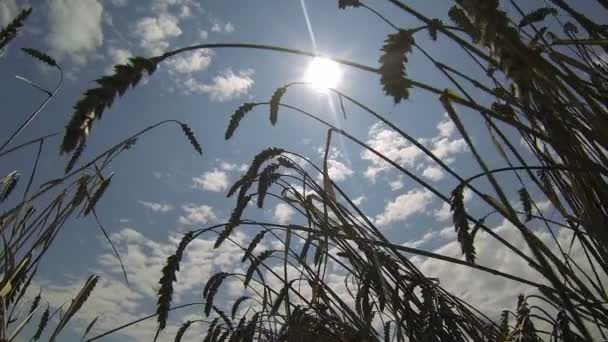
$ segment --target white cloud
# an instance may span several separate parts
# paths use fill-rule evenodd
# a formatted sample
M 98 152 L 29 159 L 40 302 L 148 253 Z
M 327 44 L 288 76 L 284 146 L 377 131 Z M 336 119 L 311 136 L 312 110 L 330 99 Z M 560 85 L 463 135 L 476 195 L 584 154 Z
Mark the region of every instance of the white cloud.
M 446 202 L 444 202 L 441 207 L 440 209 L 436 209 L 434 212 L 434 216 L 436 220 L 442 222 L 442 221 L 446 221 L 450 219 L 452 215 L 450 209 L 450 204 Z
M 451 163 L 453 160 L 452 155 L 455 154 L 465 152 L 469 149 L 464 139 L 460 138 L 454 140 L 453 136 L 456 131 L 453 122 L 445 115 L 444 119 L 436 126 L 439 132 L 438 136 L 431 139 L 431 152 L 437 156 L 440 159 L 447 163 Z
M 354 171 L 347 166 L 343 163 L 339 161 L 332 159 L 327 160 L 328 172 L 329 177 L 335 182 L 340 182 L 353 175 Z
M 75 62 L 79 64 L 85 64 L 90 54 L 103 44 L 102 22 L 103 12 L 103 7 L 98 0 L 57 0 L 49 2 L 49 18 L 50 26 L 49 43 L 51 47 L 51 53 L 57 58 L 69 57 Z
M 126 228 L 110 235 L 122 257 L 131 284 L 127 287 L 122 278 L 122 271 L 116 259 L 108 247 L 104 244 L 106 249 L 90 271 L 100 275 L 99 282 L 79 312 L 70 322 L 69 329 L 74 329 L 79 335 L 95 317 L 99 316 L 97 323 L 89 335 L 90 337 L 147 315 L 153 311 L 162 267 L 165 265 L 167 257 L 175 252 L 176 247 L 181 239 L 181 235 L 171 234 L 167 241 L 154 241 L 133 228 Z M 217 249 L 213 248 L 215 237 L 210 235 L 208 239 L 196 239 L 190 243 L 183 256 L 174 289 L 173 304 L 178 305 L 184 303 L 198 291 L 215 272 L 239 264 L 242 250 L 237 246 L 227 242 Z M 43 296 L 55 308 L 76 295 L 82 286 L 87 273 L 62 284 L 53 283 L 44 279 L 38 284 L 44 288 Z M 124 341 L 152 341 L 158 324 L 155 319 L 143 321 L 132 327 L 113 334 L 114 339 Z M 200 306 L 193 306 L 192 308 L 170 312 L 168 325 L 160 339 L 168 340 L 173 338 L 181 322 L 194 315 L 200 320 Z M 238 243 L 243 244 L 247 241 L 245 234 L 238 232 L 231 236 Z M 193 325 L 190 337 L 196 336 L 197 326 Z M 197 338 L 186 338 L 185 341 L 192 342 Z M 46 335 L 41 340 L 47 340 Z
M 200 49 L 187 54 L 175 56 L 166 62 L 170 72 L 182 74 L 189 74 L 198 71 L 205 70 L 210 64 L 212 60 L 212 51 L 207 49 Z
M 515 308 L 518 294 L 531 294 L 537 292 L 532 287 L 500 277 L 466 267 L 432 259 L 426 259 L 420 263 L 420 258 L 413 258 L 425 275 L 439 279 L 443 288 L 492 317 L 497 318 L 501 310 Z M 481 265 L 520 277 L 538 282 L 542 277 L 522 259 L 488 234 L 480 231 L 476 236 L 475 245 L 478 260 Z M 498 227 L 493 231 L 509 242 L 517 249 L 525 254 L 530 255 L 530 251 L 518 230 L 512 225 L 505 221 Z M 462 259 L 461 248 L 458 242 L 454 241 L 443 246 L 435 251 L 435 253 Z M 573 260 L 577 261 L 586 272 L 591 272 L 589 265 L 579 244 L 575 243 L 569 254 Z M 560 255 L 550 234 L 545 232 L 535 232 L 539 239 L 548 246 L 555 254 Z M 570 231 L 562 229 L 557 232 L 558 240 L 562 246 L 569 246 L 572 235 Z
M 455 131 L 455 125 L 451 120 L 446 118 L 437 125 L 437 128 L 439 132 L 439 136 L 442 137 L 450 137 Z
M 235 31 L 235 26 L 230 22 L 223 23 L 219 20 L 215 19 L 213 24 L 211 28 L 210 27 L 211 32 L 220 33 L 224 33 L 229 34 Z
M 438 181 L 444 178 L 445 174 L 444 173 L 439 167 L 430 166 L 426 168 L 425 169 L 422 175 L 427 178 L 433 181 Z
M 220 165 L 219 165 L 222 170 L 229 171 L 235 171 L 244 172 L 248 170 L 248 165 L 243 163 L 244 164 L 230 163 L 225 161 L 221 161 Z
M 415 146 L 402 137 L 396 132 L 387 128 L 383 124 L 377 123 L 370 128 L 368 135 L 368 139 L 366 143 L 371 147 L 401 166 L 413 166 L 418 157 L 423 153 Z M 373 165 L 368 167 L 365 173 L 366 177 L 373 181 L 378 174 L 389 169 L 389 165 L 370 151 L 366 150 L 362 153 L 362 159 L 370 161 Z
M 204 83 L 192 78 L 187 79 L 184 83 L 186 94 L 208 94 L 211 100 L 221 102 L 228 101 L 247 94 L 254 84 L 254 80 L 252 78 L 254 71 L 251 69 L 242 70 L 235 73 L 230 69 L 228 69 L 213 78 L 212 82 L 209 84 Z
M 389 182 L 389 185 L 392 191 L 396 191 L 401 189 L 404 187 L 403 178 L 401 176 L 394 180 Z
M 229 33 L 231 33 L 235 31 L 235 27 L 234 26 L 231 22 L 227 22 L 224 26 L 224 32 Z
M 277 204 L 274 210 L 273 216 L 275 220 L 276 220 L 278 224 L 288 224 L 295 212 L 295 211 L 292 207 L 285 203 L 281 203 Z
M 167 13 L 161 13 L 156 17 L 145 17 L 138 20 L 133 27 L 134 34 L 140 39 L 140 46 L 145 49 L 148 53 L 156 55 L 163 53 L 168 48 L 169 44 L 168 40 L 181 35 L 182 31 L 179 26 L 179 20 L 174 16 Z
M 206 191 L 219 192 L 226 190 L 228 187 L 228 177 L 226 172 L 215 169 L 213 171 L 209 171 L 205 173 L 201 176 L 193 178 L 193 187 Z
M 179 217 L 179 222 L 186 225 L 205 224 L 218 221 L 218 219 L 214 212 L 213 208 L 207 205 L 200 205 L 198 206 L 189 202 L 188 204 L 184 204 L 181 208 L 187 215 Z
M 428 191 L 418 189 L 414 189 L 405 194 L 399 196 L 393 201 L 388 202 L 383 213 L 376 216 L 375 221 L 376 225 L 385 226 L 395 222 L 403 221 L 416 213 L 423 212 L 432 201 L 432 194 Z
M 170 211 L 173 210 L 173 206 L 169 204 L 150 202 L 140 200 L 139 203 L 146 208 L 155 212 L 165 213 Z
M 352 201 L 355 205 L 359 206 L 367 199 L 366 196 L 362 195 L 352 200 Z

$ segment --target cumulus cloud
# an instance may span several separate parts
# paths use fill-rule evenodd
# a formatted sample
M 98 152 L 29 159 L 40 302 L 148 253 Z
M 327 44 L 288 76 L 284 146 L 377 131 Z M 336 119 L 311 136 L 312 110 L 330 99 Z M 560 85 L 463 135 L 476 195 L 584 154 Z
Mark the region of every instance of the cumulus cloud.
M 248 170 L 248 165 L 243 163 L 244 164 L 230 163 L 225 161 L 221 161 L 219 166 L 222 170 L 229 171 L 235 171 L 244 172 Z
M 366 143 L 371 147 L 401 166 L 413 166 L 418 157 L 422 155 L 421 151 L 397 133 L 380 123 L 376 123 L 370 129 L 368 133 L 368 139 Z M 362 159 L 370 161 L 372 165 L 367 168 L 365 174 L 368 179 L 374 181 L 378 174 L 389 169 L 389 165 L 370 151 L 366 150 L 362 153 Z
M 352 200 L 352 201 L 355 205 L 359 206 L 367 199 L 366 196 L 362 195 Z
M 196 205 L 192 203 L 185 204 L 181 207 L 185 214 L 185 215 L 179 217 L 179 223 L 187 225 L 206 224 L 212 222 L 217 222 L 218 219 L 212 207 L 207 205 Z
M 173 206 L 169 204 L 150 202 L 140 200 L 139 203 L 146 208 L 155 212 L 165 213 L 170 211 L 173 210 Z
M 235 27 L 234 26 L 231 22 L 227 22 L 224 24 L 218 21 L 212 25 L 211 30 L 212 32 L 219 33 L 231 33 L 235 31 Z
M 451 163 L 453 159 L 452 155 L 467 151 L 468 147 L 464 139 L 460 138 L 454 138 L 453 136 L 455 132 L 455 125 L 446 115 L 442 121 L 436 126 L 439 132 L 438 136 L 431 139 L 431 146 L 430 146 L 432 153 L 436 155 L 440 159 L 447 163 Z
M 108 246 L 91 270 L 100 276 L 99 281 L 91 295 L 78 313 L 70 322 L 69 328 L 73 329 L 80 334 L 95 317 L 100 316 L 89 336 L 95 335 L 150 314 L 155 309 L 150 305 L 155 303 L 161 271 L 169 255 L 173 254 L 182 237 L 174 233 L 165 241 L 156 241 L 145 236 L 138 230 L 131 228 L 125 228 L 110 235 L 121 255 L 130 281 L 130 287 L 125 284 L 120 266 Z M 217 249 L 213 248 L 215 237 L 208 239 L 197 239 L 191 242 L 185 251 L 180 266 L 181 272 L 177 272 L 177 281 L 174 285 L 174 305 L 180 304 L 199 290 L 211 276 L 220 269 L 224 270 L 239 263 L 243 252 L 239 247 L 227 242 Z M 55 308 L 67 301 L 78 293 L 87 274 L 64 283 L 56 283 L 42 279 L 38 285 L 44 288 L 44 298 L 50 301 L 51 307 Z M 157 325 L 156 320 L 146 320 L 129 329 L 125 329 L 113 335 L 116 340 L 141 341 L 149 341 L 153 339 Z M 173 312 L 161 339 L 168 340 L 174 336 L 182 320 L 194 315 L 200 319 L 200 307 L 194 306 L 191 310 L 187 309 Z M 237 232 L 231 236 L 237 243 L 244 244 L 247 240 L 243 233 Z M 196 326 L 192 326 L 192 335 L 184 341 L 196 341 Z
M 205 173 L 201 176 L 193 178 L 193 187 L 206 191 L 219 192 L 226 190 L 228 187 L 228 176 L 226 172 L 215 169 L 213 171 L 209 171 Z
M 389 185 L 392 191 L 396 191 L 401 189 L 404 187 L 403 178 L 401 176 L 394 180 L 389 182 Z
M 419 148 L 404 138 L 397 132 L 380 123 L 376 123 L 369 129 L 367 143 L 371 147 L 400 166 L 411 169 L 423 170 L 422 176 L 434 181 L 439 181 L 445 176 L 442 170 L 431 164 L 432 160 L 426 156 Z M 446 116 L 437 125 L 437 135 L 431 138 L 421 138 L 417 141 L 446 163 L 451 163 L 455 154 L 467 151 L 466 141 L 454 137 L 456 130 L 450 119 Z M 371 162 L 364 174 L 370 181 L 374 182 L 379 174 L 393 169 L 390 165 L 370 151 L 366 150 L 361 154 L 362 159 Z M 395 181 L 390 184 L 393 190 L 401 188 L 402 182 Z
M 384 209 L 384 212 L 376 216 L 375 223 L 380 226 L 385 226 L 397 222 L 404 221 L 411 216 L 424 211 L 431 204 L 433 196 L 429 191 L 417 189 L 415 189 L 397 197 L 393 201 L 389 201 Z
M 432 241 L 439 240 L 453 240 L 456 236 L 455 230 L 453 226 L 449 226 L 437 231 L 431 231 L 424 234 L 421 238 L 403 243 L 403 246 L 414 248 L 418 248 Z
M 535 294 L 535 289 L 529 286 L 500 277 L 466 267 L 432 259 L 423 259 L 414 258 L 420 269 L 427 276 L 437 278 L 441 281 L 441 285 L 448 291 L 474 306 L 492 317 L 497 318 L 502 309 L 512 309 L 516 304 L 518 294 Z M 485 232 L 480 232 L 476 235 L 475 246 L 479 263 L 484 266 L 488 267 L 526 279 L 537 281 L 543 278 L 527 264 L 528 263 L 506 248 L 498 241 Z M 527 245 L 516 228 L 505 220 L 493 231 L 508 241 L 517 249 L 527 255 L 531 255 Z M 435 253 L 457 258 L 462 258 L 461 248 L 457 241 L 453 241 L 437 249 Z M 583 251 L 578 243 L 573 246 L 569 254 L 572 259 L 577 261 L 586 272 L 591 272 Z M 535 233 L 539 239 L 558 255 L 557 247 L 549 233 L 540 231 Z M 560 230 L 556 232 L 559 243 L 563 246 L 569 246 L 573 234 L 567 230 Z
M 173 58 L 166 62 L 167 65 L 170 72 L 181 74 L 188 74 L 199 71 L 204 70 L 209 66 L 212 60 L 212 51 L 207 49 L 203 49 L 201 50 L 197 50 L 187 54 L 177 56 Z
M 49 16 L 50 31 L 48 41 L 50 45 L 52 54 L 57 58 L 61 58 L 70 57 L 75 63 L 84 64 L 92 53 L 103 44 L 102 20 L 103 16 L 103 7 L 98 0 L 57 0 L 49 2 Z
M 277 204 L 274 210 L 273 216 L 277 223 L 282 224 L 288 224 L 295 212 L 295 211 L 292 207 L 285 203 L 280 203 L 278 204 Z
M 430 166 L 426 168 L 425 168 L 422 174 L 425 177 L 433 181 L 438 181 L 444 178 L 445 174 L 444 173 L 439 167 Z
M 241 70 L 236 73 L 229 68 L 213 78 L 211 83 L 204 83 L 193 78 L 188 78 L 184 83 L 184 90 L 186 94 L 207 94 L 212 101 L 225 102 L 247 94 L 254 84 L 253 76 L 254 72 L 252 69 Z
M 168 41 L 169 39 L 180 36 L 183 33 L 179 26 L 179 20 L 174 16 L 168 13 L 161 13 L 155 17 L 145 17 L 138 20 L 133 27 L 133 31 L 136 37 L 140 39 L 139 45 L 146 50 L 148 54 L 157 55 L 163 53 L 170 45 Z

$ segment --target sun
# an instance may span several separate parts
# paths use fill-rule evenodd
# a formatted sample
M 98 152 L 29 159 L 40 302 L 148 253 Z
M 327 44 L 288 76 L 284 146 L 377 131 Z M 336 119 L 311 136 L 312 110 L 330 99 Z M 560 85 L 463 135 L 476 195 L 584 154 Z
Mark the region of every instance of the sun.
M 342 75 L 342 71 L 338 63 L 329 59 L 321 57 L 315 57 L 309 64 L 304 77 L 304 81 L 310 83 L 313 89 L 324 93 L 328 92 L 328 88 L 334 88 L 339 84 Z

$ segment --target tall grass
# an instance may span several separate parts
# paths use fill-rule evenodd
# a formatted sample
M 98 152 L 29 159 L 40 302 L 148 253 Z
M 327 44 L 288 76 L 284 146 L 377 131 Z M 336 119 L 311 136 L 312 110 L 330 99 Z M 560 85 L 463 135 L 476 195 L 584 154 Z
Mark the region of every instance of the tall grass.
M 30 48 L 23 48 L 22 53 L 58 71 L 57 85 L 50 91 L 32 81 L 17 75 L 18 80 L 28 83 L 35 90 L 45 93 L 46 97 L 29 115 L 0 145 L 0 162 L 5 161 L 8 155 L 18 155 L 26 159 L 33 153 L 33 167 L 29 170 L 15 170 L 5 175 L 0 175 L 0 233 L 2 240 L 0 251 L 0 341 L 35 340 L 46 338 L 51 341 L 60 340 L 60 334 L 81 308 L 95 287 L 99 277 L 93 274 L 87 279 L 82 288 L 69 303 L 52 308 L 43 296 L 43 289 L 33 289 L 32 283 L 41 263 L 67 221 L 80 217 L 91 216 L 114 250 L 121 265 L 120 256 L 112 243 L 97 214 L 95 208 L 111 184 L 112 174 L 107 171 L 114 159 L 132 147 L 140 136 L 153 129 L 166 124 L 177 124 L 197 152 L 201 154 L 202 150 L 192 130 L 184 123 L 174 120 L 167 120 L 148 127 L 127 138 L 84 163 L 78 163 L 84 146 L 75 152 L 67 164 L 64 175 L 60 178 L 40 181 L 38 164 L 42 154 L 51 153 L 45 148 L 59 136 L 59 132 L 45 135 L 32 140 L 16 144 L 20 135 L 43 111 L 48 103 L 56 97 L 62 85 L 63 77 L 62 68 L 52 57 L 41 51 Z M 21 11 L 16 18 L 0 31 L 0 48 L 6 48 L 18 35 L 32 9 Z M 23 329 L 33 321 L 38 321 L 32 336 L 25 337 L 28 330 Z M 35 181 L 43 184 L 38 188 L 31 187 Z M 94 319 L 86 330 L 85 336 L 95 323 Z M 32 292 L 38 294 L 31 299 Z M 126 272 L 123 267 L 126 282 Z
M 231 238 L 238 229 L 254 233 L 250 244 L 241 246 L 244 261 L 249 265 L 245 273 L 223 271 L 210 278 L 203 289 L 203 300 L 204 314 L 200 321 L 186 321 L 174 339 L 178 342 L 193 327 L 204 326 L 205 341 L 407 341 L 578 341 L 604 338 L 608 324 L 607 295 L 604 284 L 608 270 L 608 202 L 607 183 L 608 118 L 607 103 L 608 66 L 602 56 L 608 51 L 606 26 L 593 21 L 577 9 L 578 3 L 555 0 L 536 3 L 540 8 L 525 14 L 514 0 L 454 0 L 446 16 L 450 23 L 427 16 L 404 1 L 386 0 L 407 19 L 414 18 L 420 26 L 399 28 L 369 4 L 357 0 L 339 0 L 340 9 L 365 10 L 396 30 L 385 38 L 377 67 L 336 59 L 339 63 L 378 74 L 385 94 L 397 103 L 410 99 L 410 88 L 434 93 L 467 145 L 478 168 L 478 174 L 465 178 L 389 119 L 335 88 L 330 90 L 340 98 L 379 120 L 414 145 L 459 183 L 450 193 L 444 193 L 355 136 L 304 110 L 281 102 L 284 94 L 303 83 L 292 83 L 279 87 L 267 103 L 246 103 L 232 114 L 225 137 L 231 138 L 250 111 L 269 106 L 269 121 L 273 126 L 285 110 L 317 121 L 327 128 L 326 152 L 322 166 L 286 149 L 269 148 L 255 156 L 248 171 L 228 192 L 237 202 L 228 223 L 193 230 L 186 235 L 161 272 L 157 312 L 144 319 L 157 318 L 159 338 L 172 310 L 173 287 L 183 254 L 193 239 L 217 235 L 215 246 L 238 243 Z M 391 243 L 356 204 L 329 176 L 327 161 L 332 135 L 338 135 L 367 150 L 451 206 L 454 227 L 464 258 L 457 258 Z M 159 63 L 178 54 L 202 48 L 251 48 L 313 56 L 310 52 L 257 44 L 202 44 L 171 51 L 157 57 L 132 59 L 128 64 L 117 66 L 114 75 L 98 79 L 99 86 L 86 92 L 76 106 L 61 148 L 78 158 L 96 120 L 145 73 L 152 74 Z M 505 311 L 501 317 L 490 317 L 444 289 L 433 274 L 424 274 L 407 255 L 411 254 L 464 266 L 534 287 L 538 294 L 513 298 L 514 312 Z M 485 265 L 476 255 L 476 237 L 482 230 L 539 274 L 539 279 L 525 279 Z M 255 201 L 261 208 L 269 196 L 298 211 L 306 224 L 282 224 L 247 219 L 248 202 Z M 460 117 L 463 110 L 476 114 L 479 121 L 485 124 L 504 166 L 493 169 L 478 150 Z M 420 34 L 427 34 L 440 45 L 447 40 L 459 46 L 461 52 L 485 73 L 482 77 L 429 52 L 415 42 Z M 410 56 L 420 52 L 450 83 L 429 84 L 408 78 L 407 68 Z M 511 224 L 525 242 L 529 251 L 521 250 L 484 223 L 488 215 L 499 216 Z M 231 308 L 222 308 L 216 298 L 227 279 L 242 282 L 252 296 L 237 299 Z M 468 213 L 462 199 L 465 188 L 492 211 L 478 218 Z M 539 189 L 561 216 L 557 219 L 544 217 L 530 194 Z M 346 298 L 329 280 L 327 270 L 331 266 L 345 271 Z M 520 206 L 509 198 L 506 183 L 501 181 L 506 174 L 516 177 Z M 558 247 L 557 251 L 538 237 L 532 223 L 542 222 Z M 533 164 L 515 147 L 522 138 L 535 156 Z M 555 234 L 564 229 L 571 232 L 570 246 L 560 243 Z M 583 250 L 586 260 L 574 260 L 569 254 L 574 243 Z M 281 246 L 279 250 L 256 250 L 268 239 Z M 135 323 L 131 322 L 89 340 L 95 340 Z M 491 184 L 488 192 L 478 185 L 481 178 Z M 520 13 L 511 14 L 500 9 L 507 4 Z M 596 0 L 597 8 L 608 10 L 606 1 Z M 95 189 L 105 184 L 99 174 Z M 297 270 L 297 278 L 287 274 L 290 268 Z M 294 161 L 303 158 L 308 168 Z M 518 132 L 515 139 L 508 131 Z

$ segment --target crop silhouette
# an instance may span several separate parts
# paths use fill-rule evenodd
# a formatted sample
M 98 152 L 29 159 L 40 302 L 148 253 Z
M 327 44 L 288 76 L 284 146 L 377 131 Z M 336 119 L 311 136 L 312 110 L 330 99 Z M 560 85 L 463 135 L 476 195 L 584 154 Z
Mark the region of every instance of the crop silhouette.
M 132 147 L 140 136 L 153 129 L 166 124 L 178 124 L 189 142 L 199 154 L 203 152 L 194 133 L 187 124 L 174 120 L 166 120 L 146 128 L 127 138 L 86 162 L 79 165 L 78 161 L 84 150 L 84 143 L 77 144 L 72 157 L 68 162 L 62 177 L 44 182 L 39 189 L 31 188 L 38 175 L 38 163 L 48 143 L 59 136 L 59 132 L 49 134 L 12 146 L 21 133 L 38 117 L 61 89 L 63 78 L 63 69 L 50 55 L 33 48 L 23 48 L 22 53 L 54 69 L 59 73 L 58 82 L 52 90 L 48 90 L 21 76 L 16 77 L 47 96 L 36 108 L 0 145 L 0 161 L 12 154 L 29 155 L 31 147 L 36 147 L 33 164 L 29 174 L 24 176 L 17 170 L 0 177 L 0 232 L 2 236 L 2 246 L 0 255 L 2 279 L 0 283 L 0 341 L 26 340 L 26 327 L 36 317 L 38 324 L 29 340 L 37 341 L 47 335 L 50 341 L 61 340 L 60 334 L 81 308 L 95 288 L 99 277 L 92 274 L 71 301 L 54 308 L 44 302 L 43 289 L 32 299 L 25 294 L 35 292 L 31 285 L 40 264 L 66 222 L 71 219 L 92 215 L 122 266 L 122 261 L 95 210 L 96 206 L 111 185 L 112 174 L 106 171 L 114 159 Z M 31 12 L 32 8 L 21 11 L 0 33 L 0 48 L 4 49 L 15 39 Z M 89 333 L 98 319 L 93 319 L 86 328 L 83 338 Z M 124 277 L 128 283 L 126 272 L 123 266 Z M 58 318 L 56 323 L 51 319 Z M 25 181 L 25 187 L 20 186 Z
M 338 89 L 329 90 L 338 97 L 346 117 L 345 102 L 355 106 L 387 125 L 418 148 L 460 183 L 447 196 L 413 173 L 349 133 L 304 110 L 281 102 L 285 92 L 304 83 L 292 83 L 279 87 L 267 103 L 245 103 L 230 118 L 225 138 L 233 138 L 246 116 L 259 107 L 269 105 L 269 122 L 274 125 L 283 109 L 313 119 L 328 128 L 323 165 L 316 165 L 304 156 L 279 148 L 267 148 L 254 158 L 248 171 L 228 190 L 228 196 L 236 196 L 236 205 L 227 223 L 191 231 L 183 237 L 176 253 L 168 258 L 160 283 L 157 317 L 159 338 L 171 310 L 171 295 L 183 252 L 194 239 L 216 234 L 215 248 L 227 243 L 237 244 L 243 251 L 243 261 L 249 264 L 245 273 L 222 271 L 209 279 L 203 290 L 204 319 L 185 322 L 175 338 L 178 342 L 197 322 L 206 326 L 205 341 L 245 340 L 284 341 L 466 341 L 573 341 L 603 338 L 608 322 L 604 281 L 608 267 L 608 243 L 604 225 L 607 217 L 606 150 L 608 143 L 605 132 L 607 68 L 602 56 L 608 31 L 563 1 L 551 0 L 549 5 L 524 14 L 514 0 L 510 2 L 520 17 L 501 11 L 499 1 L 457 0 L 446 15 L 454 26 L 426 16 L 402 1 L 389 0 L 396 8 L 422 22 L 422 27 L 399 28 L 369 5 L 356 1 L 338 1 L 341 9 L 366 9 L 396 30 L 386 38 L 377 67 L 336 59 L 340 63 L 378 74 L 384 92 L 397 103 L 408 100 L 413 87 L 435 94 L 466 144 L 479 168 L 479 174 L 465 179 L 432 152 L 386 118 Z M 332 136 L 337 134 L 366 149 L 450 205 L 454 227 L 465 260 L 391 243 L 330 177 L 327 162 Z M 514 298 L 515 312 L 504 311 L 498 320 L 488 317 L 459 298 L 445 291 L 432 274 L 423 274 L 404 252 L 465 266 L 530 285 L 540 293 Z M 475 238 L 482 230 L 540 274 L 536 282 L 486 266 L 476 257 Z M 464 53 L 485 72 L 485 77 L 475 77 L 453 65 L 444 64 L 416 43 L 415 37 L 425 31 L 440 45 L 445 38 L 457 44 Z M 464 110 L 478 114 L 506 166 L 491 170 L 473 142 L 458 112 Z M 299 212 L 307 224 L 281 224 L 246 219 L 247 204 L 255 199 L 260 208 L 269 195 Z M 450 84 L 432 85 L 408 78 L 406 70 L 410 54 L 421 53 L 446 77 Z M 236 299 L 228 317 L 214 300 L 227 278 L 242 282 L 252 295 Z M 147 60 L 157 64 L 180 53 L 205 48 L 252 48 L 307 55 L 313 54 L 280 47 L 250 44 L 202 44 L 172 51 Z M 518 230 L 530 251 L 525 253 L 484 224 L 489 215 L 502 217 Z M 325 274 L 330 262 L 347 273 L 345 285 L 350 298 L 339 296 Z M 545 218 L 529 193 L 538 188 L 562 216 L 559 220 Z M 467 212 L 462 195 L 466 188 L 491 211 L 477 219 Z M 512 203 L 499 179 L 508 172 L 516 176 L 520 205 Z M 515 146 L 506 127 L 512 128 L 534 153 L 536 165 L 531 165 Z M 249 245 L 239 245 L 231 237 L 238 228 L 253 233 Z M 541 222 L 554 239 L 551 244 L 541 241 L 531 223 Z M 573 260 L 567 252 L 575 243 L 583 249 L 586 260 Z M 556 230 L 571 231 L 570 248 L 557 240 Z M 283 247 L 276 249 L 255 251 L 268 238 Z M 482 192 L 476 184 L 479 179 L 488 180 L 492 193 Z M 288 267 L 297 270 L 297 276 L 288 275 Z M 300 166 L 294 159 L 302 159 L 309 167 Z M 87 135 L 89 127 L 79 133 L 80 138 Z M 553 30 L 562 28 L 564 39 Z M 494 102 L 477 100 L 485 95 Z M 605 3 L 597 0 L 598 5 L 608 9 Z
M 587 341 L 605 339 L 608 326 L 608 296 L 604 285 L 608 271 L 608 236 L 605 225 L 608 220 L 608 108 L 607 26 L 596 23 L 564 0 L 547 0 L 542 7 L 525 14 L 515 0 L 509 1 L 514 13 L 505 13 L 499 0 L 455 0 L 443 19 L 429 18 L 404 1 L 385 0 L 406 17 L 415 19 L 421 25 L 401 29 L 369 4 L 356 0 L 338 0 L 339 9 L 366 11 L 395 30 L 387 36 L 379 53 L 379 67 L 333 58 L 338 63 L 378 75 L 383 91 L 396 104 L 410 99 L 412 88 L 433 94 L 467 145 L 478 171 L 467 178 L 389 119 L 337 88 L 328 91 L 337 97 L 346 120 L 348 106 L 356 107 L 398 133 L 459 183 L 447 194 L 352 134 L 305 110 L 282 102 L 285 94 L 307 84 L 296 82 L 279 86 L 267 102 L 244 103 L 230 117 L 225 135 L 227 140 L 238 134 L 239 127 L 255 110 L 268 110 L 270 125 L 275 125 L 284 112 L 304 116 L 327 128 L 323 164 L 317 165 L 308 157 L 275 146 L 257 153 L 245 174 L 226 193 L 236 201 L 228 222 L 187 232 L 161 271 L 156 313 L 87 339 L 91 342 L 147 319 L 157 319 L 156 340 L 162 337 L 172 310 L 201 305 L 202 318 L 184 322 L 173 340 L 180 341 L 193 327 L 202 331 L 205 341 L 539 341 Z M 145 74 L 152 75 L 160 63 L 182 53 L 199 49 L 228 48 L 262 49 L 314 57 L 315 53 L 274 46 L 244 43 L 191 45 L 150 58 L 134 57 L 126 64 L 116 66 L 113 74 L 96 80 L 98 86 L 85 92 L 77 103 L 64 135 L 60 151 L 73 154 L 63 178 L 52 181 L 38 193 L 29 195 L 0 221 L 3 231 L 13 222 L 30 220 L 26 206 L 44 192 L 57 188 L 59 200 L 71 193 L 71 203 L 51 202 L 49 210 L 65 213 L 47 226 L 32 225 L 4 243 L 4 256 L 16 255 L 13 240 L 19 241 L 25 232 L 40 229 L 40 244 L 47 249 L 60 226 L 73 212 L 92 213 L 103 231 L 94 207 L 110 184 L 111 176 L 102 174 L 108 163 L 135 142 L 135 138 L 160 125 L 176 122 L 199 155 L 203 149 L 189 126 L 171 119 L 148 127 L 76 169 L 95 124 L 118 97 L 126 94 Z M 329 175 L 328 158 L 334 134 L 366 150 L 449 205 L 462 259 L 392 243 Z M 501 317 L 491 317 L 445 289 L 433 274 L 423 274 L 410 254 L 467 267 L 530 286 L 537 292 L 513 298 L 513 311 L 503 310 Z M 223 270 L 208 279 L 202 290 L 202 302 L 172 306 L 174 287 L 182 259 L 192 240 L 215 237 L 215 248 L 232 243 L 241 249 L 245 272 Z M 537 280 L 526 279 L 487 265 L 476 253 L 476 238 L 483 232 L 537 273 Z M 486 125 L 487 133 L 504 165 L 492 168 L 476 147 L 462 118 L 464 111 Z M 415 42 L 420 34 L 427 34 L 435 44 L 454 44 L 483 74 L 469 72 L 456 63 L 447 64 Z M 301 216 L 289 224 L 247 219 L 250 203 L 262 208 L 269 197 L 282 202 Z M 4 261 L 3 301 L 35 266 L 33 248 L 18 263 Z M 430 84 L 408 77 L 408 60 L 413 54 L 420 54 L 445 76 L 446 83 Z M 520 235 L 528 249 L 521 250 L 485 223 L 489 216 L 504 218 Z M 71 304 L 52 336 L 57 335 L 93 289 L 97 278 L 91 277 Z M 227 280 L 242 283 L 248 295 L 234 299 L 231 306 L 217 298 Z M 479 217 L 471 216 L 464 201 L 465 189 L 489 211 Z M 532 194 L 541 192 L 560 216 L 545 218 Z M 3 178 L 0 199 L 8 198 L 20 178 L 16 172 Z M 337 291 L 328 274 L 328 267 L 339 268 L 344 274 L 345 294 Z M 27 15 L 22 13 L 0 36 L 11 37 Z M 252 238 L 246 246 L 233 239 L 237 229 L 247 231 Z M 53 66 L 52 58 L 35 50 L 24 51 L 42 62 Z M 534 156 L 533 163 L 517 149 L 521 139 Z M 39 143 L 39 153 L 47 136 L 21 145 L 17 149 Z M 571 257 L 573 245 L 583 251 L 583 260 Z M 40 332 L 50 317 L 48 309 L 41 315 Z M 596 7 L 608 11 L 606 0 L 595 0 Z M 545 228 L 552 240 L 539 239 L 539 231 Z M 518 188 L 516 201 L 510 199 L 508 189 Z M 568 243 L 559 240 L 558 233 L 568 232 Z

